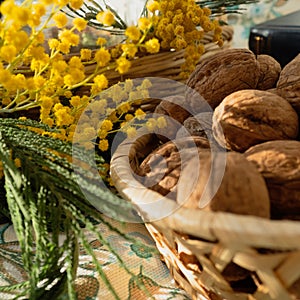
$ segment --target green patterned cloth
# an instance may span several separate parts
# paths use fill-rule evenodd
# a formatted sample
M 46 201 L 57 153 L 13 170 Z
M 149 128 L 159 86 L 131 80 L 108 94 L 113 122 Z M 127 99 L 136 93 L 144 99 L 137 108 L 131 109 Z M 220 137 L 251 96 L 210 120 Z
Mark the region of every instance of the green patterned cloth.
M 98 228 L 122 258 L 131 272 L 143 278 L 144 283 L 155 299 L 168 300 L 166 299 L 190 300 L 189 296 L 183 291 L 177 287 L 166 266 L 160 259 L 159 253 L 154 255 L 141 246 L 137 246 L 119 236 L 114 232 L 109 230 L 104 224 L 98 224 Z M 120 267 L 114 255 L 109 252 L 105 246 L 90 233 L 86 231 L 86 235 L 113 286 L 121 299 L 143 300 L 149 298 L 146 294 L 140 291 L 133 282 L 132 277 Z M 21 282 L 26 279 L 26 274 L 23 270 L 20 249 L 12 226 L 8 224 L 2 224 L 0 227 L 0 285 L 4 285 Z M 86 254 L 84 250 L 80 248 L 80 260 L 76 283 L 76 288 L 79 300 L 86 300 L 103 299 L 107 300 L 114 299 L 102 281 L 97 276 L 90 256 Z M 146 245 L 154 245 L 153 241 L 143 224 L 121 224 L 116 221 L 109 219 L 109 222 L 123 232 L 141 241 Z M 0 293 L 0 300 L 11 299 L 15 296 L 8 294 Z

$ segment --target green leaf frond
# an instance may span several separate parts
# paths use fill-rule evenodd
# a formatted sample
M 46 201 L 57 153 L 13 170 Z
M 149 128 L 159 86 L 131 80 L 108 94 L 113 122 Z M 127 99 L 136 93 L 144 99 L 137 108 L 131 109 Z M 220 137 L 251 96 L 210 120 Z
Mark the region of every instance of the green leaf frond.
M 104 272 L 85 236 L 82 227 L 92 232 L 117 259 L 121 267 L 134 277 L 130 270 L 122 259 L 97 228 L 95 224 L 101 223 L 109 229 L 115 232 L 122 238 L 137 244 L 142 243 L 123 233 L 103 217 L 99 210 L 119 219 L 130 215 L 134 210 L 131 204 L 115 195 L 106 187 L 98 183 L 99 179 L 97 170 L 105 161 L 98 154 L 88 155 L 84 149 L 74 148 L 71 143 L 52 138 L 42 133 L 54 130 L 33 120 L 21 120 L 6 118 L 0 118 L 0 159 L 3 165 L 5 198 L 1 197 L 0 202 L 5 201 L 21 248 L 24 267 L 28 274 L 28 280 L 18 285 L 0 287 L 0 291 L 18 290 L 18 297 L 25 296 L 31 299 L 76 299 L 74 284 L 79 257 L 78 245 L 81 244 L 92 259 L 101 278 L 111 292 L 115 299 L 119 298 Z M 76 173 L 73 164 L 74 155 L 83 164 L 76 164 Z M 140 289 L 146 289 L 139 282 Z M 16 158 L 20 161 L 20 165 L 15 162 Z M 64 236 L 63 243 L 61 239 L 62 231 Z M 98 211 L 92 204 L 97 204 Z M 97 165 L 92 168 L 86 166 Z

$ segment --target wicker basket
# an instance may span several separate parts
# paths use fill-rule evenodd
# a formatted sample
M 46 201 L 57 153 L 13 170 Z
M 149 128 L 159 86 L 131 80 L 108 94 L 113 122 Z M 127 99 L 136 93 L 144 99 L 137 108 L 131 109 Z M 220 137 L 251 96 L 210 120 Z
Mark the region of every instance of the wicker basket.
M 118 190 L 125 199 L 132 202 L 137 208 L 144 221 L 173 277 L 180 286 L 188 292 L 192 299 L 276 299 L 280 300 L 289 299 L 299 299 L 300 289 L 300 222 L 287 220 L 269 220 L 251 216 L 245 216 L 219 212 L 209 212 L 181 207 L 177 207 L 175 202 L 147 188 L 136 180 L 132 170 L 137 169 L 141 160 L 153 146 L 153 139 L 147 134 L 134 141 L 126 140 L 119 146 L 112 159 L 111 166 L 111 175 Z M 225 273 L 233 266 L 238 271 L 246 272 L 249 276 L 245 279 L 240 281 L 232 281 Z M 296 290 L 299 297 L 294 296 Z
M 137 55 L 137 58 L 131 61 L 132 64 L 129 70 L 126 74 L 121 75 L 113 69 L 105 71 L 105 75 L 109 82 L 110 86 L 129 78 L 131 79 L 149 77 L 158 77 L 165 78 L 184 83 L 187 79 L 180 77 L 181 66 L 184 62 L 184 50 L 178 51 L 164 51 L 154 54 L 145 53 Z M 221 50 L 227 49 L 231 47 L 234 32 L 232 26 L 224 25 L 226 26 L 222 26 L 222 36 L 224 43 L 222 47 L 218 46 L 213 40 L 213 35 L 211 32 L 205 33 L 203 39 L 200 41 L 204 46 L 205 51 L 199 60 L 201 61 Z M 85 73 L 88 75 L 93 73 L 96 67 L 96 63 L 85 65 Z M 77 92 L 81 94 L 88 94 L 90 90 L 84 87 Z M 167 87 L 168 91 L 172 91 L 177 94 L 179 86 L 174 83 L 175 89 Z M 78 55 L 78 53 L 73 53 L 65 57 L 67 61 L 72 55 Z

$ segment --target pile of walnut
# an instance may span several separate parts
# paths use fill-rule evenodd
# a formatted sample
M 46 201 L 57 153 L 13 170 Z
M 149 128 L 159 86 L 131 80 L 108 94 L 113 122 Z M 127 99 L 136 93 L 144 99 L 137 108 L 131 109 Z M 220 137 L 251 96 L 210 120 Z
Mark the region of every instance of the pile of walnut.
M 162 130 L 159 136 L 163 144 L 148 155 L 141 164 L 139 172 L 144 176 L 146 185 L 152 189 L 175 200 L 182 205 L 191 208 L 253 215 L 275 219 L 300 219 L 300 143 L 298 130 L 300 117 L 300 54 L 283 69 L 275 59 L 267 55 L 256 55 L 248 49 L 228 49 L 220 52 L 199 63 L 185 84 L 192 89 L 187 89 L 185 96 L 177 96 L 172 99 L 163 99 L 157 107 L 155 112 L 170 116 L 174 121 L 167 119 L 168 127 Z M 212 170 L 218 172 L 218 161 L 225 160 L 226 164 L 218 190 L 208 201 L 200 201 L 202 195 L 209 184 L 215 184 L 212 179 L 208 184 L 208 179 Z M 184 191 L 190 188 L 190 178 L 198 177 L 197 182 L 190 195 Z M 197 147 L 198 157 L 189 157 L 193 139 Z M 200 159 L 201 170 L 195 169 L 197 164 L 193 159 Z M 158 183 L 150 184 L 158 175 L 160 179 Z M 185 129 L 191 134 L 189 138 L 184 136 Z M 212 165 L 212 152 L 214 156 L 214 162 Z M 211 109 L 207 109 L 207 102 Z M 178 152 L 178 145 L 182 148 Z

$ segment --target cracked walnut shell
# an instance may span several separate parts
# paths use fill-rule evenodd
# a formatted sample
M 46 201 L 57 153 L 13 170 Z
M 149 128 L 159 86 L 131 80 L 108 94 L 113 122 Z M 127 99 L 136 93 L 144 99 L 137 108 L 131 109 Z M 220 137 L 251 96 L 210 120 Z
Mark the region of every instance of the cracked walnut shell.
M 267 91 L 253 90 L 241 90 L 233 93 L 225 98 L 219 106 L 215 110 L 213 116 L 213 134 L 218 143 L 223 147 L 232 150 L 242 152 L 252 146 L 266 141 L 282 139 L 287 140 L 296 139 L 298 132 L 298 116 L 296 112 L 292 107 L 287 100 L 277 95 Z

